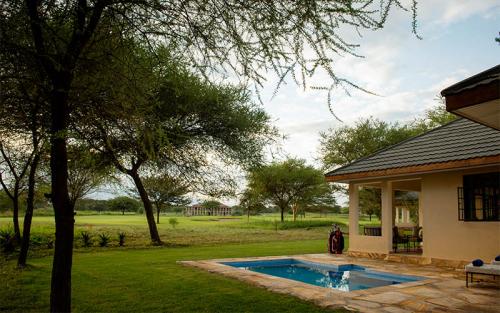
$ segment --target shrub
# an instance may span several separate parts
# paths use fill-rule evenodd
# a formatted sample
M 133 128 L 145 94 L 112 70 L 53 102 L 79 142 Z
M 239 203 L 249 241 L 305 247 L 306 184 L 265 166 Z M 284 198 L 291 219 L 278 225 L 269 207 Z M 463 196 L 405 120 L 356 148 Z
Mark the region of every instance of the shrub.
M 278 230 L 279 224 L 278 220 L 273 220 L 274 231 L 275 229 L 276 233 Z
M 54 240 L 52 236 L 51 235 L 39 234 L 32 234 L 30 238 L 30 244 L 34 247 L 40 247 L 44 246 L 48 249 L 52 249 L 53 248 Z
M 33 246 L 41 246 L 43 243 L 44 239 L 42 235 L 34 234 L 32 234 L 30 238 L 30 244 Z
M 46 245 L 47 249 L 53 249 L 54 245 L 54 238 L 50 236 L 48 236 L 46 240 Z
M 99 246 L 102 247 L 106 247 L 108 244 L 110 240 L 110 236 L 105 233 L 103 233 L 99 235 Z
M 282 223 L 279 224 L 279 229 L 282 230 L 304 228 L 306 229 L 314 227 L 322 227 L 331 226 L 332 222 L 331 221 L 323 220 L 308 220 L 300 221 L 298 220 L 294 222 L 292 221 L 286 221 Z M 341 224 L 338 226 L 346 226 L 342 224 Z
M 54 216 L 54 212 L 53 208 L 37 208 L 33 213 L 34 216 Z
M 118 232 L 119 246 L 124 246 L 125 239 L 126 235 L 124 232 L 120 232 L 119 234 Z
M 169 223 L 172 227 L 173 228 L 175 229 L 176 225 L 179 223 L 177 219 L 175 218 L 170 218 L 169 221 Z
M 4 253 L 10 253 L 14 251 L 15 249 L 15 235 L 13 229 L 9 227 L 10 228 L 0 229 L 0 247 Z
M 232 208 L 231 215 L 234 216 L 241 216 L 245 214 L 247 212 L 245 211 L 244 211 L 242 207 L 238 206 L 233 206 Z
M 84 247 L 88 247 L 92 246 L 92 237 L 90 233 L 85 231 L 84 230 L 81 234 L 82 243 Z

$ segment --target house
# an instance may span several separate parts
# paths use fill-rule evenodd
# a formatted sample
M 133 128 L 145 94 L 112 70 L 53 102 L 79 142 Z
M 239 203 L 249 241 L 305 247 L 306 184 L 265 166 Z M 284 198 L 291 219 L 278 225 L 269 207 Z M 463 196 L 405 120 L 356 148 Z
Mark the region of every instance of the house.
M 219 203 L 213 202 L 213 205 L 209 206 L 202 204 L 194 204 L 189 207 L 185 208 L 183 214 L 186 216 L 227 216 L 232 215 L 232 208 L 226 205 Z
M 410 191 L 418 194 L 418 222 L 423 234 L 423 241 L 419 250 L 424 258 L 463 261 L 479 258 L 490 260 L 500 253 L 500 85 L 500 65 L 442 90 L 448 110 L 464 117 L 423 134 L 409 139 L 325 174 L 327 181 L 349 184 L 349 253 L 356 255 L 387 255 L 394 253 L 393 238 L 396 215 L 394 191 Z M 381 232 L 364 232 L 359 226 L 359 189 L 368 188 L 381 188 Z
M 500 130 L 500 64 L 485 71 L 464 80 L 445 89 L 441 93 L 445 98 L 447 111 L 464 117 L 477 122 L 491 127 Z

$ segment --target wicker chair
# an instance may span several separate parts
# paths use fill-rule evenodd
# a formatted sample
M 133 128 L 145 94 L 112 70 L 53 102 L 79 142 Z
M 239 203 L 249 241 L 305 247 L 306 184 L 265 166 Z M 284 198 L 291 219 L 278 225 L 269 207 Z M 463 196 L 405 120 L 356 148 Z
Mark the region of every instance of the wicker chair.
M 392 240 L 393 244 L 393 251 L 396 252 L 397 252 L 399 243 L 400 244 L 404 244 L 405 246 L 406 251 L 408 251 L 409 247 L 409 240 L 407 237 L 403 236 L 400 234 L 397 226 L 394 226 L 393 229 L 393 236 Z
M 411 243 L 413 244 L 413 248 L 416 250 L 418 250 L 420 248 L 420 244 L 423 240 L 423 234 L 422 227 L 420 226 L 415 226 L 413 229 L 412 235 L 410 238 Z

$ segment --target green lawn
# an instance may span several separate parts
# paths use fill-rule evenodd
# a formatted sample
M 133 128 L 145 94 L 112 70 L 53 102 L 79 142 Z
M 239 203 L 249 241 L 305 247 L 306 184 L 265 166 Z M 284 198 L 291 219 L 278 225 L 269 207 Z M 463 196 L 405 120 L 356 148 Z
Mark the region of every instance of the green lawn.
M 177 260 L 189 260 L 234 257 L 278 255 L 324 252 L 324 240 L 303 240 L 299 241 L 257 243 L 240 245 L 236 244 L 213 246 L 179 248 L 119 249 L 105 249 L 88 253 L 75 253 L 73 272 L 73 307 L 75 312 L 327 312 L 312 304 L 293 297 L 270 292 L 233 279 L 176 264 Z M 45 257 L 30 260 L 31 268 L 22 271 L 14 270 L 14 261 L 5 263 L 0 267 L 4 283 L 0 291 L 0 312 L 34 312 L 47 311 L 50 286 L 51 257 Z
M 347 223 L 347 215 L 333 215 L 326 217 L 310 214 L 304 219 L 296 222 L 276 223 L 277 215 L 252 216 L 249 222 L 245 217 L 176 217 L 180 223 L 174 230 L 168 223 L 169 216 L 162 216 L 158 226 L 162 239 L 168 245 L 161 247 L 153 247 L 149 245 L 147 225 L 144 215 L 104 215 L 76 215 L 76 234 L 78 238 L 81 231 L 88 231 L 95 236 L 104 232 L 110 234 L 113 240 L 110 247 L 98 248 L 96 242 L 92 248 L 83 248 L 79 239 L 75 241 L 73 276 L 73 307 L 75 312 L 283 312 L 323 312 L 324 310 L 294 297 L 277 294 L 241 282 L 204 271 L 178 265 L 175 261 L 235 257 L 283 255 L 325 252 L 328 233 L 332 223 Z M 29 260 L 30 267 L 22 271 L 15 269 L 15 254 L 6 259 L 0 260 L 0 274 L 4 283 L 0 289 L 0 312 L 32 312 L 47 311 L 50 288 L 51 250 L 41 246 L 32 248 Z M 53 216 L 35 216 L 33 222 L 33 236 L 52 236 L 54 229 Z M 117 247 L 116 233 L 123 231 L 127 234 L 126 247 Z M 0 217 L 0 228 L 6 228 L 12 222 L 9 217 Z
M 290 216 L 284 224 L 280 223 L 277 213 L 259 216 L 252 216 L 249 221 L 244 217 L 203 217 L 161 216 L 158 226 L 161 238 L 166 244 L 174 246 L 187 246 L 210 245 L 225 243 L 244 243 L 297 240 L 304 239 L 324 239 L 327 235 L 333 222 L 341 224 L 344 231 L 347 231 L 348 215 L 330 215 L 326 217 L 308 213 L 307 218 L 292 222 Z M 77 248 L 81 245 L 80 234 L 83 231 L 91 232 L 96 242 L 99 234 L 104 233 L 110 235 L 112 240 L 111 245 L 117 246 L 117 232 L 125 232 L 127 236 L 126 241 L 126 246 L 144 247 L 149 245 L 150 241 L 145 215 L 104 215 L 76 215 L 75 233 L 76 237 L 75 244 Z M 54 218 L 50 216 L 35 216 L 33 220 L 32 232 L 33 236 L 51 236 L 54 232 Z M 12 223 L 10 217 L 0 217 L 0 228 L 5 228 Z M 174 230 L 168 221 L 172 217 L 176 218 L 179 223 Z M 360 218 L 361 225 L 370 223 L 366 218 Z

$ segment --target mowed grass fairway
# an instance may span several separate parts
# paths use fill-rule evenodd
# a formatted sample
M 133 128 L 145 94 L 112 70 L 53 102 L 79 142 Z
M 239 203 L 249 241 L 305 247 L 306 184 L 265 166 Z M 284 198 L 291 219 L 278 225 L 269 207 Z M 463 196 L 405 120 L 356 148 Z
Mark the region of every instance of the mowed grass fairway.
M 322 253 L 326 251 L 326 240 L 330 226 L 319 226 L 347 220 L 345 216 L 315 217 L 279 225 L 282 229 L 276 230 L 275 216 L 252 217 L 248 223 L 246 218 L 226 219 L 219 217 L 176 217 L 179 223 L 174 230 L 168 223 L 168 217 L 162 215 L 159 227 L 162 238 L 168 245 L 161 247 L 148 246 L 148 233 L 145 217 L 141 215 L 104 215 L 76 216 L 75 249 L 73 265 L 72 305 L 75 312 L 324 312 L 329 311 L 294 297 L 275 293 L 215 274 L 177 264 L 175 261 L 219 258 Z M 16 270 L 14 257 L 0 262 L 2 285 L 0 292 L 0 312 L 35 312 L 48 311 L 52 259 L 46 249 L 38 248 L 27 262 L 31 265 L 25 270 Z M 113 236 L 120 231 L 127 233 L 126 247 L 118 247 L 114 237 L 110 247 L 102 248 L 95 246 L 91 248 L 81 248 L 78 237 L 81 230 L 89 231 L 96 236 L 101 232 L 106 232 Z M 34 217 L 34 234 L 53 233 L 53 217 Z M 0 228 L 10 223 L 10 218 L 0 218 Z
M 348 215 L 331 215 L 321 217 L 317 214 L 308 214 L 305 219 L 298 218 L 296 222 L 291 221 L 290 215 L 284 223 L 280 223 L 278 214 L 270 214 L 259 216 L 251 216 L 249 222 L 245 216 L 241 217 L 196 216 L 192 217 L 162 215 L 157 226 L 161 237 L 165 244 L 175 246 L 210 245 L 222 243 L 245 243 L 309 239 L 325 239 L 333 223 L 341 224 L 343 230 L 347 232 Z M 75 248 L 79 248 L 81 244 L 80 235 L 83 230 L 92 234 L 95 242 L 99 234 L 104 233 L 111 237 L 111 246 L 117 246 L 119 232 L 126 233 L 126 246 L 142 247 L 150 245 L 149 234 L 145 215 L 136 214 L 122 215 L 112 214 L 90 215 L 75 215 Z M 52 235 L 54 231 L 54 216 L 34 216 L 32 227 L 32 235 Z M 0 228 L 12 225 L 11 217 L 0 217 Z M 177 219 L 178 224 L 174 229 L 167 221 L 172 217 Z M 364 218 L 360 218 L 360 224 L 374 223 Z

